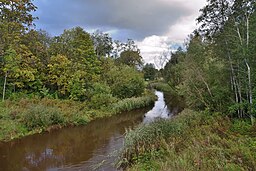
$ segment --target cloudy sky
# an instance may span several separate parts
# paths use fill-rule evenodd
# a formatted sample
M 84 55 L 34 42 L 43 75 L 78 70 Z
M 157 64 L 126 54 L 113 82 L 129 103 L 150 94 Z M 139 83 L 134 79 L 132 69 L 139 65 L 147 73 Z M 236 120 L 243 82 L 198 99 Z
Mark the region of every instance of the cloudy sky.
M 155 56 L 168 49 L 168 47 L 175 48 L 183 43 L 185 38 L 196 28 L 196 24 L 195 20 L 199 14 L 199 9 L 205 5 L 206 0 L 35 0 L 34 2 L 38 9 L 35 15 L 39 17 L 39 21 L 36 21 L 37 28 L 43 29 L 47 31 L 53 36 L 61 34 L 63 30 L 78 26 L 83 27 L 86 31 L 91 32 L 97 29 L 108 33 L 115 39 L 123 41 L 130 39 L 134 39 L 141 50 L 141 53 L 145 61 L 153 63 Z

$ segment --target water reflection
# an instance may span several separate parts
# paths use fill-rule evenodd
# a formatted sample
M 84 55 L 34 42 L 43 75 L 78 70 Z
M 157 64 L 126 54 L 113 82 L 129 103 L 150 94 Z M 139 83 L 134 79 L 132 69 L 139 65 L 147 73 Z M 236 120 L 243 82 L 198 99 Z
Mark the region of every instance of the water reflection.
M 168 108 L 166 104 L 164 99 L 164 95 L 163 92 L 157 91 L 154 93 L 157 95 L 158 99 L 155 103 L 153 109 L 149 111 L 146 113 L 144 118 L 143 123 L 148 123 L 152 122 L 157 119 L 160 118 L 169 118 L 172 114 Z
M 158 98 L 152 110 L 148 111 L 147 109 L 140 110 L 136 110 L 111 117 L 97 120 L 90 123 L 86 126 L 71 128 L 66 128 L 49 133 L 45 133 L 43 134 L 30 136 L 7 143 L 0 144 L 0 171 L 18 171 L 22 170 L 27 171 L 36 171 L 47 170 L 52 171 L 61 170 L 65 171 L 76 170 L 102 170 L 106 171 L 116 170 L 112 164 L 116 157 L 117 150 L 121 148 L 123 144 L 125 129 L 132 128 L 142 122 L 147 123 L 152 121 L 157 118 L 166 118 L 170 117 L 170 112 L 164 101 L 164 97 L 162 92 L 156 91 Z
M 87 126 L 71 128 L 66 128 L 54 132 L 30 136 L 7 143 L 0 144 L 0 170 L 5 171 L 31 170 L 35 171 L 44 170 L 92 170 L 93 167 L 104 160 L 103 165 L 96 170 L 102 169 L 107 170 L 115 170 L 111 164 L 114 160 L 113 152 L 121 147 L 123 143 L 123 135 L 126 128 L 135 126 L 142 122 L 143 116 L 147 109 L 142 110 L 138 110 L 124 114 L 118 115 L 108 118 L 97 120 L 90 123 Z

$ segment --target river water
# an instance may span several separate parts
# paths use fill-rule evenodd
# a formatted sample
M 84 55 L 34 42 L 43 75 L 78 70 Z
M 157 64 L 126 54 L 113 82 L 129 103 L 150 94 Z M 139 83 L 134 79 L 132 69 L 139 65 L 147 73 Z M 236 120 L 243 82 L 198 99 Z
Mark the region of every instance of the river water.
M 163 93 L 158 91 L 154 92 L 158 97 L 158 99 L 151 110 L 148 109 L 136 110 L 107 118 L 99 119 L 91 122 L 85 126 L 70 128 L 64 128 L 56 131 L 24 137 L 24 138 L 5 143 L 0 143 L 0 171 L 39 171 L 43 170 L 54 171 L 67 171 L 71 170 L 78 171 L 92 171 L 90 170 L 107 171 L 116 170 L 113 165 L 114 162 L 117 156 L 118 150 L 122 147 L 123 143 L 125 130 L 128 128 L 133 128 L 142 123 L 147 123 L 151 122 L 157 118 L 167 118 L 172 115 L 165 103 Z

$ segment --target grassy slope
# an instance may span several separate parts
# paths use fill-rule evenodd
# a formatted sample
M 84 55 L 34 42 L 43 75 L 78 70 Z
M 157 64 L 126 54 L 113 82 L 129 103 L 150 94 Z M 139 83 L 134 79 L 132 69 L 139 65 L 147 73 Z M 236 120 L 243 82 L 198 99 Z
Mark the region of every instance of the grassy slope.
M 155 170 L 187 170 L 226 170 L 228 171 L 233 170 L 256 170 L 256 126 L 251 126 L 249 122 L 238 120 L 230 120 L 229 118 L 219 115 L 212 116 L 206 113 L 199 113 L 189 110 L 184 110 L 179 116 L 169 121 L 161 121 L 145 126 L 141 126 L 135 130 L 128 133 L 126 137 L 126 141 L 125 146 L 120 163 L 123 166 L 128 166 L 128 170 Z
M 121 100 L 114 104 L 110 106 L 99 109 L 92 109 L 88 107 L 89 105 L 85 103 L 68 100 L 45 99 L 23 99 L 12 101 L 7 100 L 4 102 L 0 102 L 0 141 L 8 141 L 17 138 L 32 134 L 39 133 L 43 131 L 50 131 L 54 129 L 58 129 L 65 126 L 83 125 L 95 119 L 102 117 L 107 117 L 117 113 L 121 113 L 121 112 L 144 107 L 154 103 L 155 99 L 155 95 L 151 92 L 152 93 L 147 92 L 144 96 L 140 97 Z

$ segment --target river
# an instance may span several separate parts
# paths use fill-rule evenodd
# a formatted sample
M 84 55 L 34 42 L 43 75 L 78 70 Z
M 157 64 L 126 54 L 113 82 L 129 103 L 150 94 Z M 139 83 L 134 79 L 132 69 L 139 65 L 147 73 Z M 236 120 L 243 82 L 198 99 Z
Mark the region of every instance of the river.
M 122 147 L 123 143 L 125 130 L 128 128 L 133 128 L 139 124 L 144 123 L 146 124 L 151 122 L 157 118 L 169 118 L 172 114 L 164 102 L 164 97 L 162 92 L 156 91 L 155 93 L 158 97 L 158 99 L 151 110 L 147 109 L 137 110 L 130 112 L 124 113 L 107 118 L 100 119 L 90 122 L 88 125 L 71 128 L 65 128 L 51 132 L 29 136 L 9 142 L 0 144 L 0 171 L 18 171 L 22 170 L 27 171 L 39 171 L 43 170 L 54 171 L 68 171 L 72 170 L 77 171 L 92 170 L 107 171 L 116 170 L 113 165 L 113 163 L 116 159 L 118 150 Z

